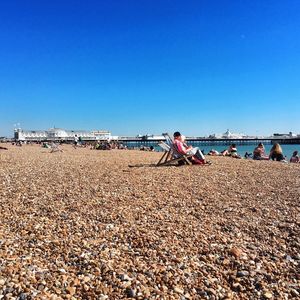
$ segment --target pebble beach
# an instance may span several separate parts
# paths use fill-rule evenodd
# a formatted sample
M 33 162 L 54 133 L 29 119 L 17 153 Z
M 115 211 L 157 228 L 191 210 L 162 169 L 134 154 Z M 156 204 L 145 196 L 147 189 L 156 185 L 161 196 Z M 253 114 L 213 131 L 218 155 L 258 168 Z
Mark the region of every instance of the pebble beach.
M 20 147 L 5 145 L 9 149 L 0 151 L 0 299 L 128 299 L 300 299 L 300 164 L 287 164 L 278 162 L 235 159 L 228 157 L 208 157 L 213 163 L 209 166 L 186 166 L 154 167 L 162 153 L 127 150 L 96 151 L 85 148 L 74 149 L 71 145 L 62 146 L 63 152 L 53 153 L 36 145 L 27 145 Z

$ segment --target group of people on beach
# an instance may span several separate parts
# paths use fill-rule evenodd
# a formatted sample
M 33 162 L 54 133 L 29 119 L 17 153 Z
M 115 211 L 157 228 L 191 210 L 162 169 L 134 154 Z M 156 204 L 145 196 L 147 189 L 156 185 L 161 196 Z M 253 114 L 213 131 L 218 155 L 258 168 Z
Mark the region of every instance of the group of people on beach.
M 259 143 L 252 153 L 245 152 L 244 158 L 248 159 L 261 160 L 271 160 L 276 161 L 287 162 L 287 160 L 283 153 L 283 151 L 279 143 L 274 143 L 274 144 L 271 149 L 269 154 L 266 153 L 263 143 Z M 217 150 L 212 149 L 208 154 L 208 155 L 217 156 L 229 156 L 235 158 L 242 158 L 242 156 L 238 153 L 236 144 L 231 144 L 228 149 L 225 150 L 219 153 Z M 298 153 L 298 151 L 294 151 L 292 157 L 290 158 L 290 162 L 293 163 L 299 163 L 300 161 Z
M 253 159 L 256 160 L 269 160 L 287 162 L 287 160 L 283 153 L 283 151 L 279 143 L 274 143 L 274 144 L 271 149 L 269 155 L 266 154 L 265 149 L 263 143 L 259 143 L 257 147 L 254 149 L 253 154 Z M 299 163 L 300 161 L 298 153 L 298 151 L 294 151 L 290 160 L 291 163 Z
M 177 131 L 173 134 L 174 139 L 174 143 L 179 153 L 185 154 L 190 156 L 190 159 L 193 164 L 212 164 L 205 159 L 204 152 L 197 147 L 188 146 L 186 143 L 186 138 Z M 287 162 L 287 160 L 283 153 L 282 149 L 279 143 L 274 143 L 271 149 L 269 154 L 266 153 L 263 143 L 259 143 L 252 153 L 246 153 L 244 158 L 258 160 L 271 160 L 276 161 Z M 231 144 L 228 148 L 220 152 L 213 149 L 207 154 L 213 156 L 228 156 L 239 159 L 243 158 L 238 152 L 236 144 Z M 298 151 L 294 151 L 292 156 L 289 161 L 292 163 L 300 163 L 300 159 L 298 153 Z
M 90 145 L 90 149 L 97 150 L 104 150 L 121 149 L 126 149 L 126 145 L 125 147 L 123 144 L 116 141 L 99 141 L 95 142 Z

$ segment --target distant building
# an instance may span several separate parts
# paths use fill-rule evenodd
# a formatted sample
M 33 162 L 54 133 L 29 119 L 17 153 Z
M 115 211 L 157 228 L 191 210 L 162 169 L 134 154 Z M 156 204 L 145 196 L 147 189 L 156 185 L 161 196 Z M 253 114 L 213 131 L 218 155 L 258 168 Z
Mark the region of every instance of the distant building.
M 34 130 L 23 130 L 20 128 L 14 130 L 14 138 L 19 141 L 36 141 L 43 140 L 47 139 L 47 133 L 46 131 Z
M 59 128 L 52 128 L 48 130 L 43 131 L 39 130 L 24 130 L 19 128 L 14 130 L 14 139 L 21 141 L 38 141 L 53 140 L 70 141 L 74 140 L 75 135 L 82 138 L 82 140 L 88 141 L 99 140 L 107 140 L 111 139 L 111 132 L 102 130 L 95 131 L 73 130 L 67 130 Z
M 275 133 L 274 132 L 273 137 L 278 138 L 290 138 L 297 137 L 297 135 L 292 133 L 293 132 L 288 132 L 290 133 Z
M 245 137 L 246 137 L 246 135 L 238 133 L 233 133 L 229 131 L 229 129 L 227 129 L 227 131 L 225 133 L 221 134 L 215 134 L 209 135 L 209 138 L 212 139 L 241 139 Z
M 108 140 L 112 139 L 111 133 L 109 131 L 103 130 L 95 130 L 90 132 L 97 138 L 95 139 L 102 140 Z
M 165 137 L 162 135 L 147 134 L 145 135 L 138 135 L 137 138 L 139 138 L 143 140 L 165 140 Z

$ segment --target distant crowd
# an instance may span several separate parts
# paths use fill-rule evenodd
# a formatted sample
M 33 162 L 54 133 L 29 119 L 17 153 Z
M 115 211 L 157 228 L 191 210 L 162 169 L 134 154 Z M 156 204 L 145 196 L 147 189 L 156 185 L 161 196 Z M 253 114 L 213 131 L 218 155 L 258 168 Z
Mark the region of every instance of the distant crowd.
M 97 141 L 90 145 L 90 149 L 99 150 L 104 150 L 121 149 L 126 149 L 127 147 L 123 145 L 123 144 L 116 141 Z

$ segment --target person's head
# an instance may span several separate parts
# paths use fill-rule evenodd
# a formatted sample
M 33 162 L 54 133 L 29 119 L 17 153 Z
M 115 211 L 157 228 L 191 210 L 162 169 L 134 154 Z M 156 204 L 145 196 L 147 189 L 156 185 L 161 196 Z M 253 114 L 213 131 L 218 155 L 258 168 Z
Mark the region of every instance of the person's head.
M 279 143 L 275 143 L 271 149 L 272 152 L 278 153 L 282 153 L 282 149 Z
M 180 132 L 176 131 L 176 133 L 175 131 L 173 135 L 174 139 L 180 139 L 181 135 Z
M 259 148 L 264 148 L 263 142 L 262 144 L 261 141 L 258 145 Z
M 232 144 L 231 147 L 232 148 L 236 148 L 236 144 Z
M 292 156 L 295 157 L 298 155 L 298 151 L 294 151 Z

